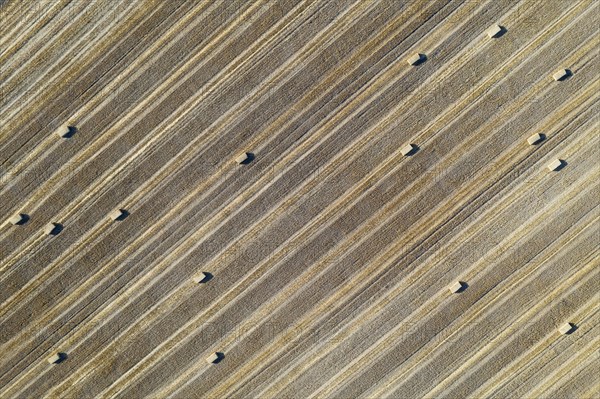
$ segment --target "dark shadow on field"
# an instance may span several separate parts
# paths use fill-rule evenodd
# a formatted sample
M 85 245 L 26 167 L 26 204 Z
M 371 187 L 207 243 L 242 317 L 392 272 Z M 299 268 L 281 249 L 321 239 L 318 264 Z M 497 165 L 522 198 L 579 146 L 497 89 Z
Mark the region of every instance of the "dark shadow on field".
M 541 145 L 546 139 L 546 135 L 542 133 L 540 133 L 540 138 L 538 142 L 534 144 L 536 146 Z
M 498 26 L 500 27 L 500 31 L 495 35 L 492 37 L 496 38 L 499 38 L 503 36 L 507 31 L 507 29 L 503 26 Z
M 64 227 L 62 224 L 58 223 L 56 224 L 55 224 L 54 228 L 50 233 L 50 235 L 55 236 L 59 234 L 63 229 Z
M 66 360 L 67 360 L 68 356 L 66 353 L 62 352 L 60 352 L 59 354 L 58 352 L 59 360 L 55 363 L 57 364 L 61 363 Z
M 421 149 L 420 146 L 416 145 L 417 144 L 412 144 L 412 149 L 408 154 L 407 152 L 406 156 L 412 156 L 416 154 Z
M 255 154 L 253 153 L 246 153 L 247 155 L 247 159 L 240 163 L 243 164 L 248 164 L 252 162 L 255 158 Z
M 460 285 L 461 283 L 461 288 L 457 291 L 455 292 L 457 293 L 461 293 L 465 291 L 469 286 L 466 282 L 462 281 L 459 281 Z
M 205 283 L 209 281 L 213 278 L 213 274 L 208 272 L 203 272 L 205 276 L 201 283 Z
M 220 362 L 225 358 L 224 353 L 220 352 L 216 352 L 217 358 L 213 363 L 215 363 L 215 364 Z
M 570 335 L 574 333 L 578 328 L 578 326 L 572 323 L 569 323 L 571 327 L 571 329 L 567 332 L 564 334 L 569 335 Z
M 114 220 L 119 221 L 121 221 L 127 218 L 130 214 L 127 210 L 123 209 L 118 209 L 121 211 L 121 215 Z
M 66 138 L 70 138 L 75 134 L 77 133 L 77 128 L 73 126 L 68 126 L 69 131 L 67 131 L 69 132 L 62 137 Z
M 17 223 L 15 224 L 19 225 L 23 225 L 27 223 L 30 219 L 30 216 L 27 214 L 25 214 L 21 213 L 21 220 Z
M 414 63 L 414 66 L 418 66 L 426 62 L 428 58 L 427 59 L 427 55 L 419 53 L 420 58 L 419 59 L 418 61 Z
M 571 70 L 569 69 L 565 69 L 566 73 L 565 76 L 564 76 L 557 80 L 559 81 L 563 81 L 569 79 L 573 74 Z
M 563 169 L 568 165 L 567 161 L 563 160 L 564 159 L 559 159 L 561 163 L 561 164 L 557 169 L 553 170 L 557 172 Z

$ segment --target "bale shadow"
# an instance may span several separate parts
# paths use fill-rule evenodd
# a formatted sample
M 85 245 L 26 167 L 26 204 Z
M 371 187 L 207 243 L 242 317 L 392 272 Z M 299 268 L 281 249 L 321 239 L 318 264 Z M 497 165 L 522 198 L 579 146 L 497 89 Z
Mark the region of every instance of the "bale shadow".
M 564 81 L 570 78 L 573 74 L 571 70 L 569 69 L 565 69 L 566 74 L 557 81 Z
M 561 164 L 558 168 L 553 171 L 557 172 L 560 171 L 565 168 L 568 164 L 568 162 L 564 160 L 560 159 L 558 160 L 562 163 Z
M 68 359 L 68 357 L 67 353 L 61 352 L 58 353 L 59 358 L 57 362 L 56 360 L 56 364 L 62 363 Z
M 224 358 L 225 357 L 224 353 L 220 352 L 216 352 L 217 359 L 212 362 L 215 364 L 220 363 Z
M 199 282 L 201 283 L 205 283 L 213 279 L 213 274 L 208 272 L 203 272 L 205 276 L 204 279 Z
M 571 329 L 564 334 L 566 335 L 570 335 L 574 333 L 578 328 L 578 326 L 572 323 L 569 323 L 569 324 L 571 327 Z
M 539 145 L 543 144 L 546 139 L 546 135 L 542 133 L 540 133 L 540 139 L 535 143 L 533 144 L 535 145 Z
M 494 38 L 498 38 L 502 37 L 506 32 L 507 34 L 507 29 L 503 26 L 499 26 L 500 30 L 497 34 L 492 37 Z
M 54 227 L 50 233 L 49 234 L 49 235 L 54 236 L 58 235 L 63 229 L 64 227 L 62 224 L 58 223 L 56 223 Z
M 412 149 L 405 155 L 408 156 L 412 156 L 416 154 L 421 149 L 420 146 L 416 145 L 417 144 L 412 144 Z
M 244 165 L 251 163 L 255 158 L 255 154 L 253 153 L 246 153 L 247 157 L 247 159 L 240 163 Z
M 62 137 L 66 138 L 70 138 L 77 133 L 77 128 L 73 126 L 68 126 L 69 131 Z
M 20 216 L 21 216 L 21 220 L 20 221 L 15 224 L 17 225 L 23 225 L 27 223 L 30 219 L 30 216 L 27 214 L 25 214 L 21 213 Z
M 457 293 L 461 293 L 465 291 L 469 286 L 468 283 L 461 281 L 458 282 L 461 284 L 461 288 L 457 291 L 455 292 Z
M 130 214 L 127 210 L 123 209 L 118 209 L 121 211 L 121 215 L 114 220 L 117 221 L 121 221 L 127 218 Z
M 419 53 L 419 60 L 418 60 L 412 65 L 414 66 L 418 66 L 424 63 L 428 60 L 427 55 Z

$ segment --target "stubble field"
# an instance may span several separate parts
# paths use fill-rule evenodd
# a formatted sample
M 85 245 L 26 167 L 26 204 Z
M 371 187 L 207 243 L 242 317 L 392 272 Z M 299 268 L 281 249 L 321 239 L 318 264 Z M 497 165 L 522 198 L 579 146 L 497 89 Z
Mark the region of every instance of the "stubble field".
M 600 393 L 599 325 L 600 171 L 598 30 L 600 5 L 593 0 L 475 0 L 397 1 L 393 0 L 43 1 L 0 1 L 0 220 L 4 223 L 0 232 L 0 398 L 113 398 L 596 398 Z M 61 138 L 55 133 L 63 123 L 77 128 L 71 138 Z M 53 237 L 42 232 L 48 222 L 60 223 L 63 229 Z M 499 37 L 489 38 L 484 31 L 496 23 L 505 28 Z M 15 212 L 29 216 L 21 226 L 5 223 Z M 124 220 L 112 221 L 107 215 L 116 208 L 127 210 Z M 409 65 L 406 60 L 416 52 L 427 56 L 419 66 Z M 466 290 L 452 294 L 447 287 L 457 280 L 466 283 Z M 569 321 L 577 327 L 570 335 L 560 335 L 558 328 Z M 204 358 L 217 351 L 225 355 L 218 364 L 208 364 Z M 50 365 L 45 359 L 58 352 L 67 354 L 62 362 Z M 198 285 L 191 278 L 203 270 L 213 277 Z M 246 165 L 233 161 L 242 151 L 254 154 Z M 555 159 L 563 160 L 563 168 L 550 172 L 546 166 Z M 572 73 L 560 82 L 551 77 L 560 68 Z M 545 138 L 531 146 L 527 139 L 538 132 Z M 416 148 L 408 157 L 400 151 L 409 142 Z

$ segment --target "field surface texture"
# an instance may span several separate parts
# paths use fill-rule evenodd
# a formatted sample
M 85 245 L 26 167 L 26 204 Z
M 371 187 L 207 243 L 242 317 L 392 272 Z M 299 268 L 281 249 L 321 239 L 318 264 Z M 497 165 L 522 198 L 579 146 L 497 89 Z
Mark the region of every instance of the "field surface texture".
M 600 0 L 0 0 L 0 398 L 417 399 L 596 399 L 600 397 L 600 57 Z

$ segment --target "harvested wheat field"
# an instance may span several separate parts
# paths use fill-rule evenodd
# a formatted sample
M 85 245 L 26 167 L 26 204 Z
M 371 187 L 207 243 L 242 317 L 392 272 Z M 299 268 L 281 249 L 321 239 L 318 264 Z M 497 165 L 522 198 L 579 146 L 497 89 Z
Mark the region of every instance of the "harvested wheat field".
M 595 0 L 0 0 L 0 223 L 0 398 L 340 398 L 441 398 L 548 399 L 600 397 L 600 222 L 599 48 L 600 2 Z

